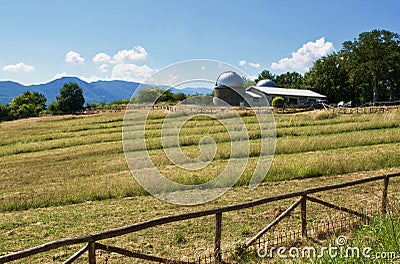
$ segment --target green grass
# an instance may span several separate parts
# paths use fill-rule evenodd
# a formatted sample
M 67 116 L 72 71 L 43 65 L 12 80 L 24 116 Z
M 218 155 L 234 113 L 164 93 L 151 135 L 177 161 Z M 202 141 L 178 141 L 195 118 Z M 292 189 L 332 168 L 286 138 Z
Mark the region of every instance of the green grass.
M 260 140 L 258 124 L 252 115 L 243 115 L 250 137 L 250 158 L 244 173 L 235 187 L 215 201 L 195 207 L 171 205 L 149 196 L 134 180 L 127 166 L 122 145 L 122 129 L 124 113 L 104 113 L 87 116 L 61 116 L 36 118 L 0 123 L 0 254 L 26 249 L 50 241 L 67 237 L 79 236 L 135 223 L 162 216 L 223 206 L 289 192 L 392 172 L 398 172 L 400 167 L 400 113 L 395 111 L 379 114 L 335 114 L 316 111 L 305 113 L 286 115 L 275 115 L 277 135 L 276 155 L 264 183 L 253 191 L 241 186 L 247 185 L 257 162 Z M 146 135 L 150 155 L 160 171 L 174 181 L 189 184 L 198 184 L 212 179 L 222 171 L 229 159 L 230 143 L 228 136 L 220 122 L 208 118 L 197 118 L 186 123 L 181 132 L 182 151 L 192 158 L 200 154 L 198 140 L 206 134 L 214 138 L 218 147 L 217 154 L 208 168 L 198 171 L 185 171 L 173 165 L 166 157 L 161 147 L 160 138 L 164 112 L 155 111 L 147 123 Z M 150 229 L 109 240 L 104 243 L 149 253 L 180 258 L 187 256 L 205 255 L 213 252 L 214 217 L 207 217 Z M 277 208 L 284 208 L 294 201 L 283 201 L 223 215 L 223 248 L 233 250 L 238 243 L 255 234 L 276 216 Z M 386 252 L 392 249 L 393 238 L 390 234 L 391 221 L 377 220 L 350 238 L 353 243 L 371 243 L 376 251 L 384 247 Z M 371 186 L 342 190 L 339 196 L 336 191 L 323 193 L 322 199 L 355 209 L 366 206 L 371 199 L 379 199 L 380 185 L 372 193 Z M 76 245 L 30 258 L 23 262 L 45 263 L 65 260 L 83 245 Z M 101 260 L 110 257 L 113 263 L 126 263 L 127 259 L 103 253 Z M 390 181 L 390 190 L 398 197 L 398 181 Z M 280 225 L 298 224 L 298 214 L 284 222 Z M 348 197 L 360 197 L 358 204 Z M 321 215 L 312 215 L 312 209 L 308 217 L 316 219 Z M 132 130 L 141 129 L 132 122 Z M 79 263 L 85 263 L 84 257 Z
M 145 191 L 135 182 L 127 167 L 122 147 L 122 133 L 123 112 L 84 116 L 61 116 L 36 118 L 0 123 L 0 178 L 0 212 L 78 203 L 121 197 L 146 195 Z M 382 114 L 354 115 L 344 115 L 336 114 L 327 118 L 320 118 L 320 111 L 290 115 L 275 115 L 277 131 L 276 155 L 265 181 L 278 181 L 310 177 L 325 176 L 400 166 L 400 113 L 395 111 Z M 152 113 L 147 123 L 146 138 L 150 155 L 158 169 L 172 180 L 186 184 L 196 184 L 205 182 L 217 176 L 226 166 L 230 153 L 230 139 L 225 129 L 218 120 L 201 117 L 188 121 L 182 129 L 180 139 L 183 152 L 192 158 L 199 155 L 198 141 L 206 134 L 214 138 L 218 147 L 217 153 L 209 167 L 199 171 L 185 171 L 171 164 L 161 147 L 160 131 L 165 113 L 160 110 Z M 243 116 L 250 136 L 250 158 L 244 173 L 237 185 L 247 185 L 256 165 L 259 152 L 260 135 L 258 123 L 254 116 Z M 132 131 L 140 129 L 132 123 Z
M 399 216 L 388 216 L 376 215 L 369 224 L 364 226 L 359 229 L 352 232 L 345 245 L 338 247 L 338 256 L 330 255 L 327 251 L 322 258 L 318 258 L 313 261 L 316 263 L 391 263 L 399 261 L 400 257 L 400 238 L 399 234 L 400 230 L 400 220 Z M 357 251 L 351 251 L 347 248 L 353 248 Z M 342 255 L 340 255 L 340 248 L 342 248 Z M 336 241 L 331 241 L 334 246 Z

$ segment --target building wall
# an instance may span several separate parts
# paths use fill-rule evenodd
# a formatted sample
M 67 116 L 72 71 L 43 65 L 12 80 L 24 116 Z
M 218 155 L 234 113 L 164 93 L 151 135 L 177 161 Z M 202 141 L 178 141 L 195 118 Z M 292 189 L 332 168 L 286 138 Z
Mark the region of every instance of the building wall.
M 290 106 L 299 106 L 307 102 L 308 101 L 316 101 L 320 99 L 320 98 L 313 97 L 299 96 L 290 96 L 272 95 L 268 95 L 268 99 L 270 104 L 271 104 L 272 100 L 277 96 L 283 97 L 285 101 L 286 104 Z
M 300 96 L 284 96 L 280 95 L 266 94 L 256 89 L 250 88 L 249 87 L 249 91 L 253 92 L 257 94 L 266 96 L 267 100 L 268 99 L 270 106 L 272 102 L 272 101 L 276 96 L 280 96 L 284 98 L 286 103 L 294 106 L 298 106 L 308 101 L 315 101 L 321 99 L 321 98 L 314 97 Z
M 244 95 L 241 95 L 233 89 L 229 88 L 215 88 L 214 91 L 214 96 L 226 102 L 232 106 L 238 106 L 241 104 L 239 103 L 244 101 L 243 96 Z

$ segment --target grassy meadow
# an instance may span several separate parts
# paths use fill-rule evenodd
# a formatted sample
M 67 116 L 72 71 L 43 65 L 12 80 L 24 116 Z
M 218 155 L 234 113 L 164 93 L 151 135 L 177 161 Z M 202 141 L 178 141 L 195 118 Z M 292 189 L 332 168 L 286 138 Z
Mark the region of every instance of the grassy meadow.
M 55 116 L 35 118 L 0 123 L 0 233 L 7 234 L 0 239 L 0 254 L 21 249 L 64 237 L 81 235 L 137 222 L 162 215 L 203 208 L 184 207 L 165 205 L 151 197 L 135 182 L 128 168 L 123 151 L 122 138 L 123 112 L 106 112 L 87 116 Z M 382 114 L 340 114 L 317 110 L 305 113 L 275 115 L 277 140 L 274 160 L 265 180 L 266 189 L 261 188 L 252 194 L 244 186 L 248 184 L 257 161 L 260 140 L 258 127 L 254 116 L 243 116 L 250 136 L 250 158 L 245 170 L 236 187 L 227 196 L 207 205 L 212 207 L 239 202 L 282 192 L 287 192 L 321 184 L 325 181 L 330 182 L 351 180 L 355 177 L 400 171 L 400 110 L 393 109 Z M 229 158 L 230 142 L 226 131 L 218 121 L 211 119 L 190 120 L 182 129 L 180 141 L 184 153 L 192 157 L 199 155 L 198 142 L 205 132 L 217 142 L 218 149 L 210 168 L 198 171 L 185 171 L 174 166 L 169 161 L 161 147 L 160 132 L 164 112 L 160 109 L 151 115 L 147 123 L 146 138 L 150 156 L 159 170 L 174 181 L 187 184 L 197 184 L 208 181 L 218 175 L 226 165 Z M 179 249 L 186 247 L 207 247 L 203 245 L 189 244 L 184 234 L 168 231 L 173 244 Z M 142 239 L 132 235 L 120 243 L 147 246 Z M 198 224 L 196 231 L 210 233 L 212 242 L 212 226 Z M 244 237 L 254 233 L 243 225 L 238 231 Z M 158 248 L 155 253 L 162 254 L 170 249 Z M 97 221 L 87 221 L 89 217 Z M 242 196 L 243 191 L 249 196 Z
M 0 195 L 1 199 L 0 212 L 15 211 L 33 208 L 78 203 L 89 200 L 100 200 L 118 197 L 138 196 L 147 194 L 135 182 L 127 167 L 122 146 L 122 127 L 124 112 L 115 112 L 86 116 L 62 116 L 35 118 L 1 123 L 0 174 Z M 317 111 L 313 113 L 290 115 L 275 115 L 277 140 L 274 161 L 264 181 L 277 181 L 340 174 L 400 166 L 400 113 L 396 111 L 383 114 L 353 115 L 333 115 L 321 119 L 322 112 Z M 226 165 L 230 152 L 229 137 L 220 123 L 210 119 L 189 121 L 181 131 L 183 150 L 188 156 L 198 156 L 199 149 L 197 143 L 205 131 L 216 140 L 218 147 L 216 156 L 211 164 L 212 168 L 200 172 L 186 171 L 172 166 L 161 148 L 160 131 L 163 122 L 158 112 L 148 123 L 146 134 L 150 156 L 159 170 L 174 181 L 187 184 L 196 184 L 207 181 L 217 176 Z M 256 134 L 259 133 L 253 116 L 248 116 L 243 118 L 248 126 L 251 146 L 249 163 L 238 185 L 244 185 L 248 183 L 257 161 L 259 139 Z

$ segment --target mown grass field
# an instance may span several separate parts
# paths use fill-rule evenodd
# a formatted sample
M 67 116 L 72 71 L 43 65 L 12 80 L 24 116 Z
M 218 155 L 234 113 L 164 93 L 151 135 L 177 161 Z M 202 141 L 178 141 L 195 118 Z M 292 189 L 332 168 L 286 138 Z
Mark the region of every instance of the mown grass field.
M 251 147 L 249 163 L 237 187 L 216 201 L 199 207 L 185 207 L 166 205 L 150 196 L 135 182 L 128 169 L 122 147 L 122 134 L 123 112 L 110 112 L 87 116 L 61 116 L 36 118 L 0 123 L 0 234 L 0 254 L 22 249 L 60 238 L 82 235 L 173 213 L 223 205 L 268 196 L 274 193 L 287 192 L 321 184 L 327 182 L 345 181 L 359 177 L 400 170 L 400 112 L 395 110 L 380 114 L 355 114 L 347 115 L 327 113 L 318 110 L 313 112 L 287 115 L 275 114 L 277 139 L 275 158 L 262 186 L 252 193 L 242 186 L 247 185 L 257 160 L 259 139 L 253 116 L 243 116 L 249 130 Z M 181 132 L 184 152 L 191 156 L 199 155 L 198 142 L 205 129 L 208 135 L 215 136 L 218 147 L 217 155 L 212 163 L 212 169 L 207 172 L 187 172 L 173 167 L 166 158 L 161 148 L 158 131 L 161 125 L 158 112 L 148 123 L 147 137 L 151 156 L 159 169 L 174 181 L 189 184 L 196 184 L 207 181 L 216 176 L 224 167 L 229 157 L 229 142 L 223 128 L 214 120 L 190 120 Z M 205 244 L 190 244 L 188 234 L 185 239 L 178 239 L 183 235 L 171 226 L 163 237 L 172 241 L 162 248 L 150 249 L 159 254 L 168 253 L 171 247 L 175 247 L 175 253 L 191 247 L 194 251 L 204 249 Z M 150 247 L 143 241 L 143 237 L 150 237 L 158 241 L 157 235 L 144 233 L 140 236 L 135 234 L 121 240 L 116 244 Z M 213 224 L 196 223 L 196 230 L 190 232 L 199 235 L 203 232 L 212 237 Z M 244 226 L 232 233 L 231 241 L 240 236 L 247 236 L 254 230 Z M 64 253 L 54 253 L 53 257 L 57 260 L 64 258 Z M 65 256 L 73 252 L 66 248 Z

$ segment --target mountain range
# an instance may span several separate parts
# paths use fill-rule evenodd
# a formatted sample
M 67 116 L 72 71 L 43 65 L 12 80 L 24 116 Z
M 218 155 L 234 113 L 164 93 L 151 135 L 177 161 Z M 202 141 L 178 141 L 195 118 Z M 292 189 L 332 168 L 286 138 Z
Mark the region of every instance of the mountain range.
M 98 81 L 89 83 L 76 77 L 62 77 L 62 78 L 51 81 L 47 83 L 34 85 L 23 85 L 19 83 L 11 81 L 0 81 L 0 104 L 6 104 L 11 102 L 13 98 L 21 94 L 25 91 L 36 91 L 43 94 L 47 99 L 47 105 L 56 100 L 56 96 L 59 95 L 61 89 L 65 83 L 77 83 L 83 90 L 84 97 L 86 103 L 100 103 L 104 101 L 107 103 L 122 99 L 129 99 L 133 94 L 135 90 L 139 87 L 140 83 L 116 80 L 110 81 Z M 174 93 L 182 92 L 188 95 L 201 94 L 207 94 L 212 92 L 212 90 L 208 88 L 189 88 L 177 89 L 164 86 L 147 85 L 146 83 L 145 87 L 157 87 L 169 89 Z

